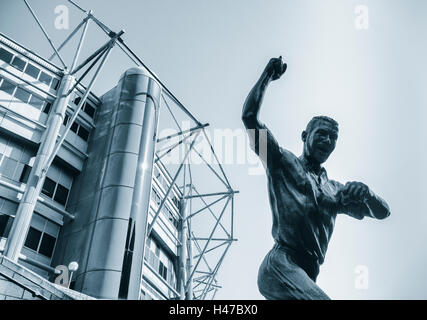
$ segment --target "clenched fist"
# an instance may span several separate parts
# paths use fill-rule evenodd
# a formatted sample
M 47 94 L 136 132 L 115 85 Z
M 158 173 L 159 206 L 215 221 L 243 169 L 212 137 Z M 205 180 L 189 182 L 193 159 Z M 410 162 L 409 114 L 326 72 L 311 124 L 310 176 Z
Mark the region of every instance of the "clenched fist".
M 287 64 L 282 62 L 282 58 L 281 56 L 278 58 L 271 58 L 266 67 L 265 68 L 264 72 L 269 76 L 271 80 L 276 80 L 280 78 L 285 72 L 287 68 Z
M 345 205 L 349 203 L 357 203 L 364 202 L 368 200 L 372 197 L 372 193 L 368 186 L 361 182 L 347 182 L 345 186 L 340 190 L 338 195 L 341 203 Z

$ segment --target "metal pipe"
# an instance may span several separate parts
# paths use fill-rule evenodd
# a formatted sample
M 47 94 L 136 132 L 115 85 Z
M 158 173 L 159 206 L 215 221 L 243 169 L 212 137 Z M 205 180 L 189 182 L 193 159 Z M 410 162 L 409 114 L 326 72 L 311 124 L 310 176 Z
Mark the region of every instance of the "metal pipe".
M 74 67 L 75 68 L 78 58 L 80 54 L 83 43 L 86 35 L 89 23 L 89 17 L 86 17 L 82 22 L 82 23 L 85 22 L 85 25 L 80 38 L 78 46 L 70 68 L 70 72 L 73 72 Z M 92 9 L 89 13 L 90 14 L 92 13 Z
M 87 16 L 86 18 L 82 20 L 79 24 L 70 34 L 63 42 L 58 48 L 58 51 L 60 51 L 65 45 L 75 34 L 85 22 L 88 18 Z M 52 54 L 48 60 L 50 61 L 51 60 L 56 56 L 55 52 L 54 54 Z
M 170 135 L 160 138 L 157 139 L 157 143 L 164 141 L 177 136 L 183 135 L 183 134 L 198 130 L 199 129 L 209 126 L 209 124 L 207 123 L 201 126 L 197 126 L 189 129 L 188 130 L 180 131 L 178 133 Z
M 151 223 L 147 233 L 147 237 L 149 236 L 160 213 L 164 205 L 169 194 L 172 189 L 179 174 L 188 156 L 192 149 L 197 138 L 200 133 L 200 131 L 198 131 L 185 155 L 183 160 L 178 169 L 177 172 L 174 177 L 170 184 L 170 186 L 167 191 L 159 206 L 157 211 Z
M 207 248 L 218 225 L 224 213 L 230 199 L 229 197 L 228 199 L 215 225 L 211 232 L 210 236 L 209 236 L 207 241 L 200 255 L 203 256 Z M 193 276 L 194 272 L 194 271 L 198 266 L 201 260 L 201 256 L 197 261 L 191 274 L 191 278 Z
M 186 292 L 185 288 L 186 280 L 186 270 L 187 248 L 188 230 L 187 225 L 185 221 L 185 217 L 187 216 L 187 210 L 188 210 L 186 201 L 183 199 L 181 199 L 180 204 L 180 211 L 182 218 L 180 222 L 179 231 L 179 239 L 181 243 L 178 248 L 178 268 L 179 272 L 178 273 L 179 277 L 178 286 L 180 294 L 180 300 L 186 300 Z
M 24 0 L 25 3 L 31 13 L 42 31 L 49 43 L 53 49 L 60 60 L 65 70 L 67 67 L 65 63 L 59 53 L 51 40 L 43 27 L 35 14 L 31 8 L 26 0 Z
M 222 192 L 213 193 L 205 194 L 200 194 L 192 196 L 189 196 L 185 197 L 186 199 L 193 198 L 206 197 L 210 196 L 227 195 L 231 195 L 235 193 L 239 193 L 239 191 L 235 191 L 231 190 L 232 191 Z
M 93 77 L 86 91 L 70 119 L 69 119 L 66 127 L 60 139 L 56 144 L 54 149 L 49 158 L 43 170 L 44 173 L 47 173 L 47 171 L 54 159 L 66 137 L 72 125 L 76 119 L 80 110 L 85 102 L 94 84 L 108 57 L 111 52 L 111 47 L 104 56 Z M 67 97 L 71 97 L 68 94 Z

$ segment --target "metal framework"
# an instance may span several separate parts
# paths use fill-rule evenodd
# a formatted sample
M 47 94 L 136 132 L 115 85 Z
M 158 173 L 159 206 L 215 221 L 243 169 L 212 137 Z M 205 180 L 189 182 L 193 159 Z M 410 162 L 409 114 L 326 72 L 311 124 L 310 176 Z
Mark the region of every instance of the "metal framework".
M 174 185 L 178 186 L 182 193 L 179 229 L 178 284 L 180 294 L 176 299 L 213 299 L 217 291 L 220 287 L 217 280 L 218 271 L 232 243 L 237 240 L 233 237 L 234 221 L 234 196 L 238 191 L 233 190 L 204 129 L 209 125 L 200 123 L 162 82 L 126 44 L 122 38 L 124 31 L 115 32 L 93 15 L 93 11 L 85 10 L 73 1 L 67 1 L 85 15 L 83 19 L 58 47 L 55 46 L 27 0 L 23 0 L 53 50 L 50 60 L 57 56 L 63 68 L 63 77 L 55 102 L 58 106 L 63 103 L 66 109 L 71 92 L 86 79 L 90 80 L 78 105 L 66 126 L 64 133 L 60 137 L 58 124 L 62 123 L 62 118 L 57 119 L 56 130 L 52 129 L 41 144 L 40 149 L 46 144 L 46 151 L 41 155 L 37 154 L 40 169 L 37 173 L 36 165 L 32 168 L 29 181 L 35 181 L 33 186 L 28 182 L 16 216 L 13 228 L 21 233 L 14 239 L 8 238 L 4 254 L 15 261 L 24 257 L 20 253 L 26 233 L 47 172 L 79 113 L 114 47 L 117 46 L 136 66 L 144 68 L 161 86 L 162 90 L 160 110 L 167 110 L 177 127 L 178 133 L 158 138 L 156 145 L 155 162 L 161 162 L 163 157 L 172 153 L 180 147 L 184 147 L 186 151 L 166 192 L 151 222 L 148 226 L 147 237 L 151 234 L 163 207 Z M 223 186 L 221 189 L 213 189 L 206 193 L 199 193 L 197 184 L 193 182 L 192 165 L 188 158 L 190 154 L 197 155 L 210 173 L 205 185 L 212 185 L 208 179 L 220 181 Z M 78 63 L 90 21 L 96 24 L 108 37 L 107 42 L 79 64 Z M 68 66 L 59 51 L 82 29 L 81 35 L 72 61 Z M 173 112 L 173 108 L 181 110 L 195 126 L 183 131 Z M 197 148 L 196 140 L 201 137 L 208 144 L 212 155 L 213 163 L 209 163 Z M 196 225 L 203 216 L 203 230 Z M 26 209 L 23 203 L 25 199 L 29 199 Z M 182 180 L 182 186 L 177 182 L 180 176 Z M 87 76 L 93 69 L 94 73 L 91 77 Z M 207 217 L 213 220 L 206 224 Z M 55 124 L 49 124 L 53 129 Z M 31 175 L 37 178 L 31 180 Z M 178 139 L 177 143 L 172 141 Z

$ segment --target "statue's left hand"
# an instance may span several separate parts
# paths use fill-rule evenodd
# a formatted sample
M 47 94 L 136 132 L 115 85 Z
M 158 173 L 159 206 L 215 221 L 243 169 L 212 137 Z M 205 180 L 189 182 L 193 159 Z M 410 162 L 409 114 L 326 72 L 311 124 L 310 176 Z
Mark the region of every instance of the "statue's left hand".
M 368 186 L 361 182 L 347 182 L 345 186 L 339 191 L 339 198 L 344 205 L 349 203 L 354 202 L 358 203 L 367 201 L 368 200 L 372 197 L 372 193 Z

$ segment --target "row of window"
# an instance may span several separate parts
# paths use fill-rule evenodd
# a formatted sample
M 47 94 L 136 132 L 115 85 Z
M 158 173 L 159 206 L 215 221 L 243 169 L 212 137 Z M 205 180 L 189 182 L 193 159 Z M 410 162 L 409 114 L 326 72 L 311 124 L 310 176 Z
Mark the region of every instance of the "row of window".
M 76 121 L 71 125 L 70 130 L 73 132 L 83 139 L 83 140 L 88 141 L 89 137 L 90 131 L 84 127 L 79 123 Z M 63 122 L 64 126 L 66 126 L 70 118 L 71 117 L 67 114 L 66 114 Z
M 173 225 L 177 228 L 178 228 L 178 221 L 175 217 L 175 216 L 166 204 L 164 205 L 163 206 L 162 211 L 168 219 L 168 220 L 172 222 Z M 152 191 L 151 196 L 157 205 L 160 205 L 162 198 L 159 194 L 155 188 L 153 188 Z
M 28 63 L 23 60 L 17 56 L 15 56 L 10 52 L 0 47 L 0 59 L 37 80 L 49 86 L 55 90 L 59 87 L 60 80 L 49 75 L 35 66 L 28 62 Z M 87 115 L 93 119 L 95 115 L 96 109 L 91 105 L 86 101 L 82 109 Z M 73 100 L 76 105 L 81 101 L 81 97 L 78 96 Z
M 153 171 L 153 175 L 157 180 L 162 187 L 163 187 L 165 191 L 168 190 L 170 185 L 166 178 L 160 173 L 160 171 L 157 166 L 154 166 Z M 174 194 L 171 198 L 172 201 L 176 207 L 178 209 L 180 205 L 179 202 L 179 200 Z M 173 194 L 173 192 L 169 193 L 172 194 Z
M 82 108 L 83 112 L 85 112 L 89 117 L 93 119 L 95 115 L 96 109 L 86 101 L 85 102 Z M 82 97 L 78 96 L 73 101 L 76 106 L 80 103 Z
M 157 242 L 154 238 L 150 237 L 146 239 L 146 248 L 144 258 L 151 267 L 158 272 L 159 275 L 170 285 L 174 288 L 176 288 L 176 274 L 174 269 L 174 264 L 171 258 L 163 249 Z
M 141 280 L 144 289 L 141 289 L 141 294 L 140 299 L 143 300 L 164 300 L 165 298 L 149 283 L 143 278 L 142 281 Z
M 12 96 L 16 99 L 24 103 L 29 104 L 35 107 L 43 112 L 47 114 L 49 113 L 51 107 L 51 103 L 47 102 L 25 89 L 12 83 L 5 79 L 0 78 L 0 90 L 5 92 Z
M 37 229 L 31 226 L 29 229 L 26 240 L 24 246 L 41 254 L 51 259 L 53 253 L 56 241 L 55 237 L 43 231 Z M 0 238 L 6 238 L 9 236 L 10 230 L 12 226 L 14 218 L 11 216 L 4 214 L 0 214 Z
M 57 182 L 53 180 L 46 176 L 41 192 L 48 197 L 61 204 L 65 206 L 69 195 L 70 189 Z M 29 165 L 25 165 L 20 177 L 19 181 L 23 183 L 27 183 L 29 175 L 31 168 Z
M 26 74 L 39 81 L 45 84 L 54 90 L 58 88 L 60 80 L 51 76 L 30 63 L 25 61 L 19 57 L 4 49 L 0 47 L 0 59 L 9 64 L 20 71 L 22 71 Z

